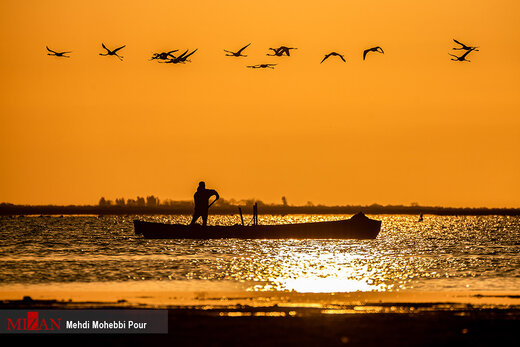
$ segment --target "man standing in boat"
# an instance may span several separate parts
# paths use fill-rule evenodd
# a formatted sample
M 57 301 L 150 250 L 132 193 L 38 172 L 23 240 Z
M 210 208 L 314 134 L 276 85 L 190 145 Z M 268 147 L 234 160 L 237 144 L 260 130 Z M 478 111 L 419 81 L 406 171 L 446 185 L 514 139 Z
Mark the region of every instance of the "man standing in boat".
M 195 194 L 194 195 L 195 208 L 192 220 L 190 225 L 194 225 L 200 216 L 203 221 L 203 226 L 207 225 L 208 212 L 209 208 L 213 203 L 219 199 L 219 194 L 214 190 L 205 188 L 205 182 L 201 181 Z M 209 200 L 211 196 L 215 196 L 217 198 L 209 205 Z

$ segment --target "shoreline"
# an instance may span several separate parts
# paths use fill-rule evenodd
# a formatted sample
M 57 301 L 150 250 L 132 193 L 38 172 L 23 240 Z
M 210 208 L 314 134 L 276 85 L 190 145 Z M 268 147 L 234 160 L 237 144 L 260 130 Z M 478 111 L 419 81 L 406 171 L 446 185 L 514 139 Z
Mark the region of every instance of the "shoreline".
M 332 293 L 305 293 L 282 291 L 201 290 L 111 290 L 52 290 L 48 289 L 8 290 L 0 288 L 0 306 L 44 306 L 65 308 L 70 307 L 97 307 L 112 306 L 130 308 L 180 309 L 185 308 L 213 309 L 258 308 L 308 308 L 318 310 L 343 311 L 354 310 L 367 310 L 377 312 L 388 312 L 387 308 L 394 307 L 441 310 L 457 308 L 487 308 L 500 309 L 507 308 L 520 310 L 520 291 L 418 291 L 410 290 L 377 292 L 379 291 Z
M 459 216 L 520 216 L 520 208 L 488 208 L 484 207 L 474 208 L 463 207 L 413 206 L 395 206 L 391 205 L 385 206 L 380 205 L 360 206 L 287 206 L 259 204 L 259 215 L 299 215 L 322 214 L 349 215 L 361 212 L 372 215 L 414 215 Z M 81 216 L 85 215 L 102 216 L 128 216 L 165 215 L 193 215 L 193 206 L 179 207 L 160 206 L 152 207 L 108 206 L 104 207 L 96 206 L 76 206 L 16 205 L 0 203 L 0 216 L 50 216 L 73 215 Z M 244 210 L 244 215 L 249 215 L 247 212 L 252 210 L 252 206 L 245 205 L 232 205 L 211 207 L 211 215 L 237 215 L 239 206 Z
M 517 339 L 518 321 L 520 317 L 520 292 L 386 292 L 322 293 L 262 292 L 242 293 L 230 292 L 234 297 L 224 297 L 224 292 L 215 292 L 205 298 L 196 292 L 82 293 L 73 293 L 74 301 L 44 300 L 45 297 L 67 297 L 66 293 L 51 292 L 34 293 L 32 299 L 5 300 L 7 292 L 0 290 L 0 309 L 6 310 L 13 309 L 35 310 L 52 309 L 90 310 L 103 309 L 168 309 L 168 334 L 96 334 L 66 335 L 18 334 L 17 339 L 26 343 L 41 343 L 57 341 L 61 343 L 76 343 L 80 338 L 83 343 L 90 343 L 131 346 L 152 343 L 181 346 L 260 346 L 273 345 L 296 346 L 437 346 L 443 345 L 476 346 L 505 345 Z M 100 301 L 80 301 L 93 298 L 103 294 L 105 299 Z M 152 303 L 144 299 L 163 299 L 162 304 Z M 110 301 L 125 294 L 128 300 Z
M 0 310 L 47 310 L 166 309 L 168 318 L 168 334 L 60 334 L 17 334 L 17 340 L 26 343 L 76 343 L 80 338 L 82 343 L 110 345 L 140 346 L 151 343 L 180 346 L 264 346 L 268 345 L 301 346 L 437 346 L 445 345 L 476 346 L 505 345 L 517 339 L 517 330 L 520 317 L 520 291 L 479 291 L 435 292 L 406 291 L 392 292 L 314 293 L 279 292 L 212 291 L 80 291 L 26 290 L 9 292 L 0 288 Z

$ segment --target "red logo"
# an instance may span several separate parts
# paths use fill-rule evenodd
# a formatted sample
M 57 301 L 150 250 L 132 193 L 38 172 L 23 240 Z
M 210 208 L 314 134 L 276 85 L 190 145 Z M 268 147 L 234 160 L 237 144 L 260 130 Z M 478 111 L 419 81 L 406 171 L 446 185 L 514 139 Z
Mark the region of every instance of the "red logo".
M 31 311 L 27 313 L 27 318 L 19 318 L 14 320 L 14 321 L 10 318 L 7 319 L 7 330 L 27 330 L 31 331 L 52 330 L 61 330 L 61 318 L 54 319 L 52 318 L 49 319 L 39 318 L 39 312 L 31 312 Z

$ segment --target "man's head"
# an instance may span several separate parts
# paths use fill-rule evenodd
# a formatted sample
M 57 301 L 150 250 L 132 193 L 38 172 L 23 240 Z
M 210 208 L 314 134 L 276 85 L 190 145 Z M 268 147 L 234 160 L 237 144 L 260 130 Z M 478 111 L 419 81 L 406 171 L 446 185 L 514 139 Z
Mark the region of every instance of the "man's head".
M 200 190 L 205 189 L 205 183 L 206 182 L 203 181 L 199 182 L 199 184 L 198 189 Z

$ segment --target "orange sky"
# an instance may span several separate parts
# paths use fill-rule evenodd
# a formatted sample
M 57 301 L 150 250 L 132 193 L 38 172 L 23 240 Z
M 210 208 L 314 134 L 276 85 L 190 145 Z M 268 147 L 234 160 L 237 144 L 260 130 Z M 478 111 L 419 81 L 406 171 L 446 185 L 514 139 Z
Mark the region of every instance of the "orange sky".
M 214 1 L 24 1 L 4 0 L 0 1 L 0 76 L 0 202 L 39 204 L 92 204 L 102 196 L 112 199 L 153 194 L 164 199 L 190 200 L 200 178 L 226 198 L 252 198 L 279 203 L 284 195 L 290 204 L 320 203 L 327 204 L 411 204 L 455 206 L 520 207 L 520 98 L 520 2 L 514 0 L 420 1 L 411 0 L 265 1 L 222 0 Z M 188 65 L 159 64 L 148 60 L 154 51 L 198 49 Z M 471 64 L 450 61 L 454 38 L 481 48 L 468 56 Z M 268 48 L 285 44 L 299 48 L 289 57 L 267 57 Z M 100 57 L 102 41 L 109 47 L 124 45 L 122 62 L 114 57 Z M 46 56 L 45 45 L 56 50 L 73 50 L 70 60 Z M 225 57 L 223 49 L 235 50 L 250 42 L 246 58 Z M 385 54 L 372 54 L 363 62 L 362 51 L 376 44 L 384 48 Z M 348 63 L 332 58 L 320 65 L 323 55 L 331 51 L 343 53 Z M 276 69 L 247 69 L 246 64 L 277 63 Z

